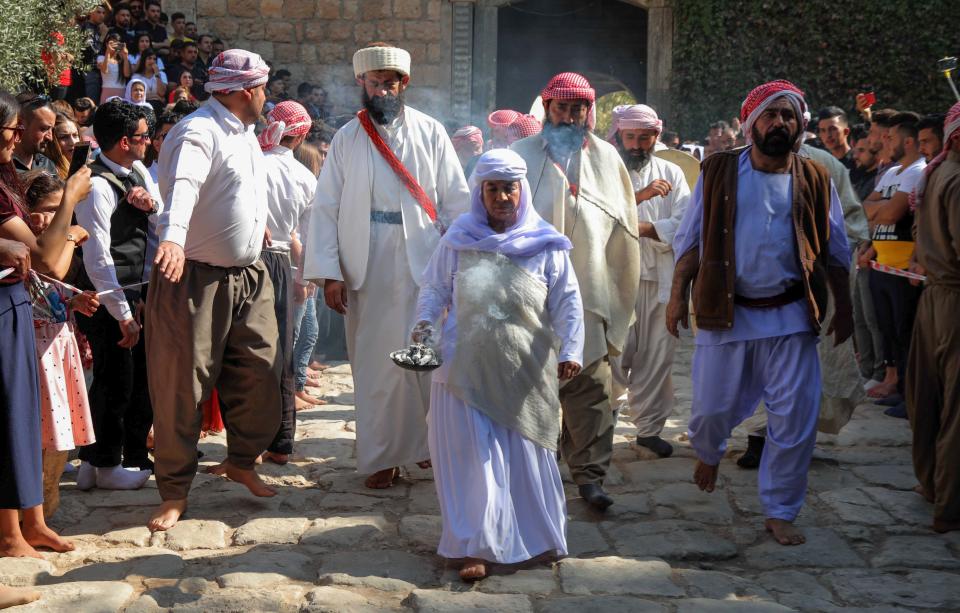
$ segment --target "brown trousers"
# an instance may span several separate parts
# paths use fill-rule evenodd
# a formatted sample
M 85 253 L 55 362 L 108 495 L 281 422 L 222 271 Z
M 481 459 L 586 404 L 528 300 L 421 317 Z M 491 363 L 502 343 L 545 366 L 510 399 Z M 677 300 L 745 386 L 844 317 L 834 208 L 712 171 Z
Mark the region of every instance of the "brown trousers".
M 920 299 L 912 335 L 906 373 L 906 402 L 913 435 L 913 465 L 919 482 L 926 492 L 934 496 L 934 519 L 946 521 L 960 521 L 960 319 L 960 290 L 934 285 L 925 289 Z
M 563 415 L 561 436 L 559 445 L 562 456 L 569 468 L 574 482 L 578 485 L 595 483 L 602 484 L 610 464 L 613 448 L 613 438 L 615 423 L 614 413 L 610 405 L 611 381 L 611 366 L 606 356 L 584 367 L 581 373 L 563 385 L 559 393 Z
M 260 260 L 246 267 L 222 268 L 187 260 L 180 281 L 172 283 L 164 279 L 157 268 L 153 270 L 146 310 L 151 325 L 145 330 L 149 388 L 154 411 L 155 461 L 157 484 L 162 500 L 186 499 L 198 465 L 196 445 L 200 434 L 202 419 L 200 403 L 208 400 L 216 387 L 227 431 L 228 461 L 240 469 L 252 469 L 256 459 L 272 441 L 280 424 L 280 381 L 281 367 L 278 351 L 278 330 L 274 307 L 273 288 L 264 264 Z

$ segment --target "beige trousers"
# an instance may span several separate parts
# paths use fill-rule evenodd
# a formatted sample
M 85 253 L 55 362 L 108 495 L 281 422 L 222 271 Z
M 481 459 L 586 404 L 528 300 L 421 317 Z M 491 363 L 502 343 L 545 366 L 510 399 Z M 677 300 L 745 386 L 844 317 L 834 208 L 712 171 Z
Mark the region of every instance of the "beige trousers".
M 208 400 L 216 387 L 227 431 L 228 461 L 240 469 L 252 469 L 256 459 L 272 441 L 280 425 L 281 403 L 280 383 L 281 367 L 278 351 L 278 330 L 274 308 L 273 287 L 264 264 L 260 260 L 246 267 L 222 268 L 188 260 L 179 283 L 168 282 L 154 267 L 145 311 L 151 325 L 145 330 L 149 388 L 154 410 L 155 461 L 158 489 L 163 500 L 181 500 L 186 498 L 198 465 L 196 445 L 200 434 L 202 419 L 200 403 Z

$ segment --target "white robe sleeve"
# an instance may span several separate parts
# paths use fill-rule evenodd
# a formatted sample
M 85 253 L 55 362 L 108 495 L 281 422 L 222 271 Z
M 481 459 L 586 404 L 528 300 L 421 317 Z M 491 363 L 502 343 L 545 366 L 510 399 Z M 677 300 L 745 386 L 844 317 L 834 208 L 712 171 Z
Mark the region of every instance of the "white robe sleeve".
M 418 298 L 415 322 L 426 321 L 436 324 L 452 304 L 454 274 L 457 267 L 457 252 L 444 244 L 440 244 L 433 254 L 425 269 Z
M 554 332 L 561 342 L 561 350 L 558 358 L 559 362 L 571 361 L 583 366 L 583 355 L 585 338 L 582 301 L 576 276 L 566 250 L 553 250 L 546 253 L 545 274 L 548 284 L 547 306 Z
M 348 162 L 345 158 L 345 148 L 341 132 L 334 136 L 328 155 L 319 177 L 306 229 L 301 231 L 301 235 L 307 239 L 303 243 L 304 253 L 301 279 L 315 282 L 322 287 L 322 281 L 328 279 L 340 281 L 344 280 L 340 264 L 338 226 L 344 179 L 344 169 Z
M 673 188 L 668 196 L 670 203 L 670 217 L 652 222 L 660 240 L 656 245 L 665 251 L 671 249 L 674 237 L 688 207 L 691 194 L 689 187 L 682 172 L 676 172 L 669 178 Z

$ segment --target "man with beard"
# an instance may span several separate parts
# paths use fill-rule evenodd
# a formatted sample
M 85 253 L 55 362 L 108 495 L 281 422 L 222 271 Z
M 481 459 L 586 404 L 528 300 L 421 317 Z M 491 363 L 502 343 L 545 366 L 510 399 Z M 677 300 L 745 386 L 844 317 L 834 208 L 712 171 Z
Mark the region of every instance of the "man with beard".
M 914 246 L 912 230 L 915 217 L 909 205 L 909 196 L 922 178 L 926 162 L 919 150 L 917 124 L 921 118 L 914 112 L 901 112 L 890 119 L 892 126 L 888 129 L 887 154 L 893 165 L 879 180 L 874 192 L 863 202 L 872 230 L 872 245 L 861 257 L 861 267 L 870 266 L 870 259 L 875 259 L 877 264 L 904 271 L 909 268 Z M 902 400 L 904 371 L 920 288 L 913 286 L 907 278 L 878 270 L 870 270 L 870 287 L 879 326 L 884 338 L 884 360 L 888 375 L 883 384 L 872 389 L 868 394 L 875 398 L 888 398 L 892 406 L 884 412 L 889 416 L 906 418 L 906 405 Z
M 674 261 L 671 243 L 688 205 L 690 191 L 680 166 L 652 155 L 663 125 L 653 108 L 639 104 L 614 108 L 609 138 L 615 144 L 628 170 L 636 198 L 640 255 L 640 280 L 636 308 L 636 320 L 631 329 L 622 355 L 612 361 L 613 379 L 627 390 L 628 415 L 637 428 L 636 443 L 665 458 L 671 455 L 674 447 L 660 437 L 666 420 L 673 413 L 674 401 L 671 373 L 677 340 L 667 332 L 664 323 L 674 268 Z
M 632 180 L 616 148 L 592 134 L 595 91 L 584 77 L 575 73 L 562 73 L 552 78 L 541 94 L 546 117 L 542 133 L 515 142 L 511 147 L 525 159 L 534 206 L 539 214 L 573 242 L 571 259 L 583 296 L 585 339 L 583 372 L 563 384 L 559 393 L 564 417 L 559 449 L 584 500 L 602 511 L 614 502 L 602 487 L 611 460 L 615 420 L 610 401 L 611 375 L 610 358 L 623 352 L 636 305 L 640 276 L 640 255 L 636 200 Z
M 399 476 L 399 467 L 411 463 L 429 467 L 426 423 L 431 379 L 429 374 L 400 369 L 387 358 L 388 353 L 406 346 L 424 268 L 439 242 L 443 226 L 469 209 L 469 193 L 457 155 L 442 123 L 405 104 L 403 95 L 410 81 L 410 54 L 405 50 L 375 42 L 353 54 L 354 73 L 362 90 L 363 110 L 335 134 L 318 183 L 304 249 L 304 278 L 323 287 L 327 306 L 346 316 L 346 335 L 356 395 L 357 470 L 369 474 L 365 485 L 376 490 L 390 487 Z
M 957 417 L 960 406 L 960 326 L 956 313 L 960 312 L 960 194 L 960 101 L 952 106 L 944 119 L 942 151 L 927 166 L 923 180 L 916 192 L 916 239 L 915 258 L 927 276 L 926 286 L 919 303 L 906 376 L 907 405 L 913 436 L 913 464 L 919 483 L 915 490 L 933 504 L 933 529 L 937 532 L 960 530 L 960 470 Z
M 245 486 L 257 497 L 276 495 L 253 470 L 257 459 L 277 434 L 281 415 L 280 367 L 272 282 L 259 256 L 264 242 L 268 213 L 264 159 L 253 129 L 263 107 L 269 67 L 259 55 L 235 48 L 215 58 L 206 89 L 213 97 L 200 109 L 176 124 L 167 134 L 159 158 L 159 178 L 165 209 L 158 223 L 160 242 L 152 273 L 146 308 L 146 343 L 150 394 L 154 409 L 156 483 L 163 502 L 147 524 L 151 531 L 172 529 L 186 509 L 188 495 L 198 464 L 196 447 L 203 421 L 199 405 L 209 399 L 216 388 L 228 434 L 227 457 L 221 468 L 229 479 Z
M 698 459 L 693 478 L 702 491 L 712 492 L 716 486 L 719 465 L 732 429 L 752 414 L 762 399 L 768 412 L 767 444 L 760 466 L 758 485 L 767 528 L 782 545 L 798 545 L 806 539 L 792 524 L 803 503 L 810 459 L 814 448 L 822 379 L 817 352 L 817 335 L 827 307 L 829 284 L 837 311 L 828 328 L 838 345 L 853 333 L 848 276 L 850 254 L 845 236 L 842 208 L 826 168 L 791 151 L 805 129 L 803 118 L 806 107 L 802 92 L 788 81 L 775 81 L 755 88 L 742 104 L 741 117 L 749 144 L 745 149 L 716 153 L 705 161 L 689 207 L 672 244 L 678 259 L 665 323 L 676 337 L 679 324 L 686 326 L 691 281 L 698 328 L 692 374 L 694 390 L 689 436 Z

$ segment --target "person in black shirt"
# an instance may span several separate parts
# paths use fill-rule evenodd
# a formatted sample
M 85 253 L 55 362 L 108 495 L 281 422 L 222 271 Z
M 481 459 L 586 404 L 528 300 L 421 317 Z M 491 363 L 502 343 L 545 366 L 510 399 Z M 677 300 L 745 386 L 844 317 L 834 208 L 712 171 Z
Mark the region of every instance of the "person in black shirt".
M 860 201 L 863 202 L 875 188 L 877 175 L 878 163 L 877 155 L 871 149 L 868 129 L 862 124 L 857 124 L 851 129 L 850 140 L 851 146 L 850 153 L 854 162 L 854 168 L 850 170 L 850 178 L 854 189 Z
M 818 114 L 818 135 L 825 148 L 849 170 L 854 170 L 855 164 L 850 145 L 848 141 L 850 130 L 846 113 L 840 107 L 830 106 L 820 110 Z
M 42 153 L 53 138 L 53 131 L 56 121 L 56 115 L 47 97 L 29 94 L 21 103 L 19 118 L 23 131 L 15 147 L 13 155 L 13 162 L 18 172 L 22 173 L 38 168 L 57 176 L 57 170 L 55 164 Z
M 161 11 L 160 2 L 157 0 L 148 0 L 146 7 L 146 19 L 138 24 L 136 28 L 137 32 L 145 32 L 150 34 L 153 47 L 165 55 L 170 45 L 168 38 L 167 28 L 160 22 Z

